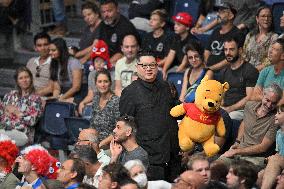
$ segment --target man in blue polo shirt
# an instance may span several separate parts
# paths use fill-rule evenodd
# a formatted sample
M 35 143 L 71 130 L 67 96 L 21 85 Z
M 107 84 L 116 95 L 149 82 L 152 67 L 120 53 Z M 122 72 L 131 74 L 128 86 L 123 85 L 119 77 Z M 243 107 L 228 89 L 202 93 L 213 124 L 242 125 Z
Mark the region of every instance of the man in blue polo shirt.
M 252 96 L 252 100 L 260 100 L 262 99 L 263 89 L 264 88 L 268 86 L 272 83 L 275 83 L 279 85 L 282 89 L 283 91 L 284 87 L 284 39 L 280 38 L 276 40 L 276 41 L 271 47 L 268 56 L 270 60 L 272 65 L 265 68 L 260 72 L 256 85 L 254 89 L 254 92 Z M 279 104 L 283 104 L 284 102 L 284 101 L 283 97 L 279 103 Z

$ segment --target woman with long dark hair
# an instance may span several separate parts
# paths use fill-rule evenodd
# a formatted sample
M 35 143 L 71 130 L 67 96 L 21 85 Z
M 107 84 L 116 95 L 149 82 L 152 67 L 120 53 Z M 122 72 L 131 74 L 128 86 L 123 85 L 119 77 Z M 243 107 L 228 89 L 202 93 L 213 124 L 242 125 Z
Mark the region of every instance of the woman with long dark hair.
M 54 91 L 58 91 L 60 88 L 61 94 L 58 98 L 59 101 L 69 101 L 73 97 L 72 101 L 78 104 L 82 99 L 86 95 L 81 94 L 86 91 L 80 87 L 82 86 L 83 74 L 82 65 L 78 62 L 80 61 L 69 55 L 67 46 L 65 41 L 61 38 L 57 38 L 52 40 L 50 44 L 50 55 L 52 59 L 50 67 L 50 78 L 54 86 L 53 87 Z
M 34 133 L 34 127 L 43 110 L 42 105 L 41 97 L 35 94 L 35 90 L 33 84 L 33 78 L 31 73 L 27 67 L 21 67 L 16 70 L 15 76 L 16 86 L 16 90 L 13 90 L 5 95 L 2 102 L 0 102 L 0 133 L 3 133 L 7 135 L 12 139 L 16 141 L 17 146 L 22 146 L 28 143 L 31 144 L 33 143 Z
M 196 89 L 205 75 L 207 75 L 209 79 L 213 79 L 213 72 L 205 67 L 204 60 L 204 55 L 203 57 L 204 50 L 200 44 L 195 42 L 186 45 L 185 51 L 186 53 L 186 57 L 190 66 L 185 72 L 183 82 L 180 98 L 179 98 L 181 102 L 194 102 L 195 98 L 195 93 Z
M 116 119 L 120 116 L 119 107 L 119 97 L 115 95 L 111 89 L 111 85 L 112 83 L 110 74 L 107 70 L 103 69 L 105 70 L 98 71 L 95 77 L 95 83 L 97 90 L 97 94 L 95 94 L 93 101 L 93 111 L 92 118 L 91 127 L 95 128 L 99 133 L 99 139 L 100 141 L 106 138 L 110 135 L 112 134 L 114 128 L 116 123 Z
M 265 67 L 271 64 L 268 58 L 268 51 L 271 44 L 277 39 L 278 35 L 273 32 L 273 20 L 271 8 L 267 6 L 261 6 L 257 11 L 256 19 L 257 23 L 256 28 L 251 32 L 247 34 L 246 39 L 244 45 L 244 53 L 243 55 L 245 60 L 249 63 L 253 65 L 260 71 Z

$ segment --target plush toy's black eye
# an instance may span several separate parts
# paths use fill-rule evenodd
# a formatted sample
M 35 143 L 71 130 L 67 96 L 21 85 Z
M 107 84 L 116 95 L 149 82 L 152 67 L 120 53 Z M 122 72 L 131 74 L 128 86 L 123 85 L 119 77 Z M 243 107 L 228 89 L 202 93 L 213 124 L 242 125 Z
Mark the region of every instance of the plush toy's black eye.
M 220 93 L 219 96 L 222 96 Z
M 206 97 L 205 98 L 206 100 Z

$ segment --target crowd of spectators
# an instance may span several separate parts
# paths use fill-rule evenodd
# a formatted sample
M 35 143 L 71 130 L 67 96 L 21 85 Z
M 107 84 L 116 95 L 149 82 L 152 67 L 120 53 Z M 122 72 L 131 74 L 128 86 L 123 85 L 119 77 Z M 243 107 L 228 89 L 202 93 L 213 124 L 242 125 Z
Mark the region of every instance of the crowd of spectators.
M 201 0 L 201 11 L 196 23 L 190 13 L 180 11 L 170 19 L 164 7 L 164 1 L 136 0 L 130 2 L 129 19 L 121 14 L 116 0 L 104 0 L 98 5 L 87 1 L 82 5 L 81 12 L 87 27 L 83 30 L 78 49 L 68 48 L 65 39 L 56 34 L 61 33 L 67 35 L 66 17 L 61 15 L 63 10 L 59 0 L 52 4 L 61 10 L 55 10 L 57 24 L 55 29 L 49 33 L 41 32 L 34 36 L 34 49 L 39 55 L 30 59 L 25 67 L 18 68 L 15 75 L 16 89 L 6 94 L 0 102 L 0 189 L 10 189 L 81 188 L 120 189 L 175 189 L 194 188 L 198 189 L 231 188 L 249 189 L 254 188 L 268 189 L 273 188 L 284 188 L 284 55 L 284 38 L 273 31 L 273 19 L 280 19 L 280 27 L 284 30 L 284 15 L 280 18 L 273 18 L 271 7 L 257 0 L 251 1 L 216 1 L 213 5 L 211 1 Z M 196 89 L 204 76 L 230 84 L 229 90 L 225 93 L 221 108 L 221 112 L 227 132 L 225 138 L 215 137 L 215 141 L 221 147 L 220 154 L 213 157 L 206 157 L 202 148 L 197 143 L 193 151 L 181 152 L 178 142 L 178 120 L 170 115 L 171 108 L 178 104 L 194 102 Z M 76 108 L 75 115 L 90 122 L 88 129 L 78 129 L 80 132 L 72 150 L 63 149 L 69 156 L 60 163 L 57 159 L 56 150 L 46 147 L 41 127 L 45 106 L 51 102 L 72 104 Z M 184 73 L 180 95 L 167 78 L 167 73 Z M 12 1 L 0 1 L 1 6 L 9 7 Z M 13 17 L 7 16 L 8 21 L 13 21 Z M 50 35 L 57 35 L 51 40 Z M 202 35 L 207 35 L 205 41 Z M 208 14 L 212 19 L 207 19 Z

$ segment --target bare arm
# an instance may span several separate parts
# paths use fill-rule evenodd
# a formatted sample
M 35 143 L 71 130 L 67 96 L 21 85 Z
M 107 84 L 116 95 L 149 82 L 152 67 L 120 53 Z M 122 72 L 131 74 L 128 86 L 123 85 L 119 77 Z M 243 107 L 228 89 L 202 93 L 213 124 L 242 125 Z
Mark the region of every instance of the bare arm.
M 64 94 L 60 97 L 60 100 L 69 98 L 74 96 L 75 93 L 79 91 L 81 87 L 82 77 L 82 71 L 81 69 L 77 69 L 72 71 L 72 87 Z
M 76 53 L 75 57 L 78 58 L 85 57 L 83 56 L 88 55 L 89 56 L 92 50 L 93 46 L 95 46 L 98 40 L 96 39 L 95 39 L 92 44 L 92 45 Z
M 213 79 L 214 74 L 212 70 L 208 70 L 206 73 L 206 75 L 207 75 L 209 80 Z
M 204 53 L 204 60 L 207 65 L 207 63 L 208 59 L 211 54 L 212 53 L 208 50 L 205 50 Z
M 115 94 L 120 97 L 121 95 L 122 90 L 121 81 L 119 80 L 115 80 Z
M 89 89 L 88 92 L 87 96 L 80 102 L 78 110 L 80 115 L 81 114 L 82 114 L 83 109 L 85 106 L 86 105 L 91 102 L 92 102 L 94 95 L 94 93 L 92 89 Z
M 237 139 L 235 139 L 240 141 L 244 134 L 244 122 L 242 121 L 239 127 L 238 132 Z
M 224 107 L 224 111 L 225 110 L 229 113 L 236 110 L 243 109 L 246 103 L 251 97 L 251 96 L 253 93 L 253 87 L 246 87 L 246 97 L 242 98 L 241 100 L 234 104 L 230 106 L 226 107 Z
M 263 94 L 262 96 L 263 92 L 263 88 L 257 85 L 254 87 L 253 94 L 251 96 L 250 100 L 255 101 L 261 101 Z
M 179 99 L 181 102 L 184 102 L 187 89 L 188 81 L 188 75 L 189 69 L 187 69 L 184 74 L 182 87 L 181 92 Z
M 175 51 L 171 49 L 168 54 L 166 58 L 165 63 L 163 67 L 163 72 L 162 70 L 163 74 L 163 78 L 166 79 L 166 75 L 167 71 L 173 62 L 175 57 L 176 52 Z
M 273 143 L 274 142 L 266 137 L 264 137 L 261 143 L 256 145 L 248 146 L 250 147 L 241 148 L 233 149 L 236 151 L 235 154 L 236 155 L 253 155 L 262 153 L 266 152 Z
M 77 58 L 81 58 L 85 56 L 86 54 L 89 55 L 90 55 L 90 54 L 92 50 L 92 45 L 82 50 L 77 52 L 75 56 Z
M 114 66 L 115 66 L 116 62 L 123 57 L 123 54 L 121 53 L 115 53 L 110 59 L 110 63 Z
M 182 61 L 182 62 L 178 67 L 176 71 L 179 72 L 183 72 L 186 68 L 186 67 L 188 64 L 187 56 L 185 54 Z
M 229 64 L 225 59 L 209 67 L 208 68 L 213 71 L 219 70 L 223 68 Z

